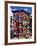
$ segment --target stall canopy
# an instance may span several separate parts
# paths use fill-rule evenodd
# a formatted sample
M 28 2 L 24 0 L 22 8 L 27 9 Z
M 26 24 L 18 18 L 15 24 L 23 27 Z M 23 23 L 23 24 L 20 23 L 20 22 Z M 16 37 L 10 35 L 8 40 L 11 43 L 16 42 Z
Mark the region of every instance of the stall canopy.
M 18 12 L 24 12 L 30 15 L 32 14 L 32 7 L 21 7 L 17 6 L 19 7 L 15 6 L 11 6 L 10 9 L 11 7 L 11 12 L 15 13 Z

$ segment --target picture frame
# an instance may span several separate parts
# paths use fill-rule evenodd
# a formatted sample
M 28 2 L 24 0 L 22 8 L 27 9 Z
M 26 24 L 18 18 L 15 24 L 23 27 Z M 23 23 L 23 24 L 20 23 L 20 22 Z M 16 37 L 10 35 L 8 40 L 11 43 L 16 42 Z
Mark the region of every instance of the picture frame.
M 5 1 L 5 45 L 9 45 L 18 44 L 25 44 L 36 43 L 36 3 L 28 2 L 17 2 L 9 1 Z

